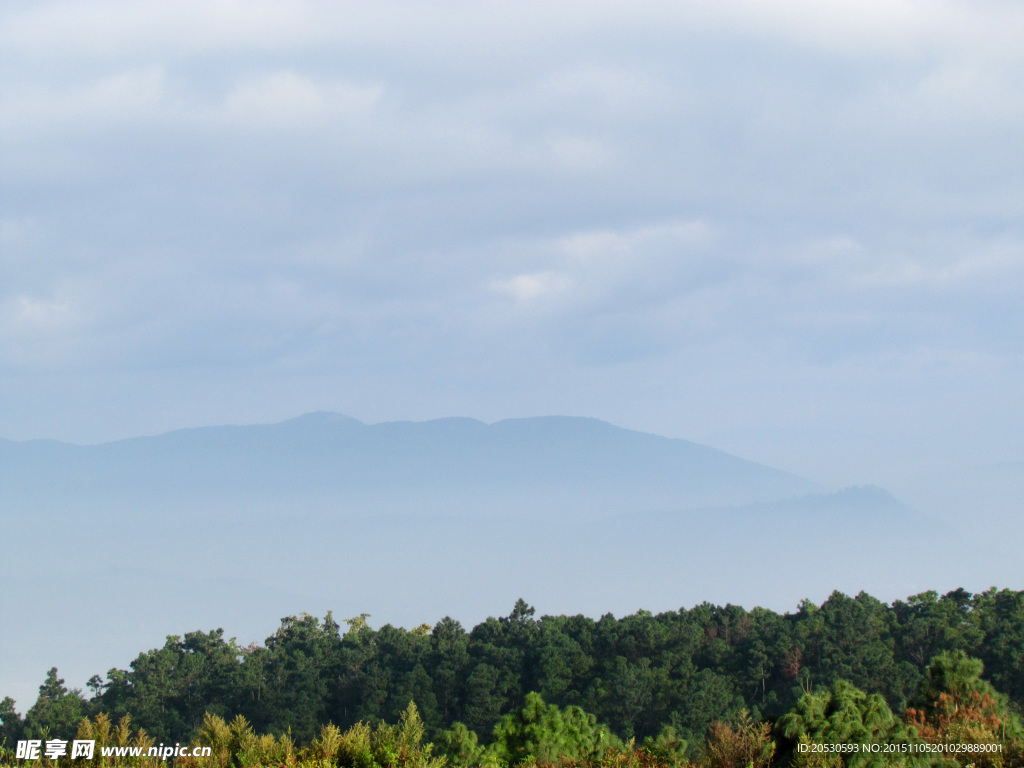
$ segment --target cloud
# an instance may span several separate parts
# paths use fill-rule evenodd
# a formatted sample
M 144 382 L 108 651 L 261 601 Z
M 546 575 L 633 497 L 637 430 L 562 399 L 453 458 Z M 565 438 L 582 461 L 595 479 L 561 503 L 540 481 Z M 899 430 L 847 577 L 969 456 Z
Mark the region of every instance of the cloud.
M 1001 290 L 1000 281 L 1007 280 L 1019 285 L 1024 279 L 1024 244 L 991 244 L 985 244 L 977 251 L 957 254 L 946 260 L 927 261 L 902 254 L 897 255 L 858 278 L 858 283 L 865 287 L 919 286 L 964 292 L 964 286 L 971 283 L 984 286 L 987 282 L 993 289 Z
M 38 4 L 12 4 L 5 9 L 4 31 L 0 37 L 9 56 L 29 61 L 43 59 L 62 69 L 71 61 L 103 64 L 140 57 L 198 55 L 208 52 L 281 49 L 317 40 L 319 27 L 310 15 L 311 4 L 268 2 L 247 3 L 224 1 L 207 3 L 186 1 L 173 6 L 100 1 L 87 8 L 75 2 L 54 2 Z
M 69 304 L 65 301 L 53 300 L 49 301 L 25 296 L 18 296 L 5 302 L 3 313 L 5 317 L 4 325 L 9 328 L 26 329 L 30 332 L 36 334 L 48 331 L 66 325 L 74 319 L 75 313 Z
M 505 294 L 520 302 L 531 302 L 539 298 L 567 291 L 572 289 L 573 284 L 567 275 L 548 271 L 530 274 L 521 274 L 506 280 L 496 280 L 491 282 L 490 287 L 494 290 Z
M 239 83 L 225 97 L 220 113 L 230 129 L 245 131 L 254 127 L 293 129 L 324 128 L 325 124 L 339 120 L 365 119 L 371 115 L 382 94 L 382 88 L 375 86 L 359 86 L 341 82 L 321 84 L 295 73 L 286 71 L 270 73 L 256 80 Z
M 258 420 L 321 407 L 371 418 L 465 414 L 486 418 L 547 412 L 580 413 L 708 441 L 785 423 L 889 424 L 901 400 L 918 395 L 940 415 L 955 391 L 1013 392 L 1021 345 L 1021 175 L 1024 108 L 1017 94 L 1024 18 L 1011 4 L 809 3 L 566 4 L 284 3 L 44 3 L 4 5 L 0 27 L 0 195 L 0 371 L 19 386 L 8 402 L 38 403 L 0 417 L 0 434 L 38 436 L 77 428 L 134 434 L 138 418 L 155 428 L 228 418 Z M 1013 432 L 994 394 L 989 415 L 974 415 L 979 436 Z M 166 393 L 151 409 L 146 392 Z M 949 384 L 936 395 L 934 375 Z

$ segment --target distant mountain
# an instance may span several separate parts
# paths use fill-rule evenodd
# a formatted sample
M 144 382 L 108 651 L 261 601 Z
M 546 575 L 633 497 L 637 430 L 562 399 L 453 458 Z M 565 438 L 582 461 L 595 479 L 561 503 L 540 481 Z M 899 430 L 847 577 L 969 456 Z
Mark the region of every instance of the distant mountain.
M 0 442 L 0 501 L 31 504 L 36 510 L 99 503 L 110 512 L 125 502 L 135 511 L 152 504 L 285 503 L 344 514 L 376 514 L 537 515 L 603 515 L 648 509 L 683 509 L 781 500 L 820 489 L 811 481 L 691 442 L 622 429 L 594 419 L 553 417 L 505 420 L 491 425 L 464 418 L 368 425 L 335 413 L 313 413 L 275 425 L 198 428 L 83 447 L 50 441 Z
M 947 586 L 960 541 L 878 488 L 861 487 L 830 494 L 808 480 L 693 443 L 623 429 L 592 419 L 557 417 L 508 420 L 489 425 L 466 418 L 368 425 L 340 415 L 318 413 L 273 425 L 199 428 L 85 447 L 50 441 L 0 442 L 0 548 L 4 561 L 0 614 L 13 618 L 0 643 L 0 678 L 27 708 L 48 668 L 56 664 L 71 685 L 82 686 L 90 675 L 132 662 L 129 654 L 162 644 L 165 635 L 221 626 L 244 642 L 265 638 L 286 613 L 335 611 L 340 618 L 369 611 L 376 625 L 389 621 L 412 626 L 448 614 L 468 624 L 507 609 L 522 596 L 544 613 L 663 611 L 706 600 L 790 608 L 803 596 L 822 601 L 835 588 L 896 596 Z
M 874 516 L 881 515 L 887 518 L 899 517 L 909 519 L 917 517 L 917 513 L 886 490 L 876 485 L 851 486 L 834 492 L 808 494 L 780 501 L 761 502 L 737 506 L 712 508 L 694 511 L 706 517 L 719 518 L 726 516 L 738 516 L 748 520 L 761 519 L 778 520 L 780 516 L 797 518 L 802 517 L 811 518 L 821 525 L 828 517 L 848 520 L 850 516 Z M 693 514 L 681 517 L 672 513 L 653 513 L 645 516 L 652 522 L 657 521 L 662 525 L 676 520 L 691 522 L 695 519 Z M 635 515 L 624 515 L 623 517 L 634 521 Z

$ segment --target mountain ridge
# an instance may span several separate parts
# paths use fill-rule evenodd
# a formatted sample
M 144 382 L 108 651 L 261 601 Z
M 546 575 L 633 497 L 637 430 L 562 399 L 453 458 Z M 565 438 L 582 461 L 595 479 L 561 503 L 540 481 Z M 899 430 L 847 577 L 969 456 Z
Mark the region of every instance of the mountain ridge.
M 491 424 L 465 418 L 369 425 L 339 414 L 313 412 L 272 425 L 201 427 L 89 446 L 51 441 L 0 441 L 0 532 L 8 573 L 31 576 L 18 590 L 0 590 L 4 615 L 18 616 L 18 630 L 0 642 L 0 677 L 31 687 L 52 663 L 55 615 L 92 645 L 59 662 L 62 672 L 81 679 L 115 662 L 114 648 L 124 655 L 183 627 L 224 620 L 232 633 L 247 637 L 289 612 L 357 614 L 368 609 L 384 621 L 415 626 L 424 614 L 484 615 L 489 606 L 532 594 L 548 606 L 567 605 L 614 611 L 641 604 L 662 609 L 707 599 L 766 605 L 792 603 L 814 592 L 897 589 L 907 595 L 918 580 L 941 585 L 957 536 L 917 521 L 888 492 L 861 488 L 830 493 L 811 481 L 698 444 L 617 427 L 598 420 L 569 417 L 509 419 Z
M 744 503 L 785 498 L 821 489 L 810 480 L 690 441 L 622 428 L 597 419 L 561 416 L 507 419 L 489 424 L 465 417 L 367 424 L 342 414 L 314 412 L 273 424 L 197 427 L 91 445 L 46 441 L 0 442 L 0 453 L 7 468 L 0 493 L 53 494 L 48 485 L 68 493 L 129 494 L 241 495 L 253 493 L 287 496 L 307 493 L 330 494 L 481 489 L 576 489 L 585 495 L 596 489 L 614 494 L 621 503 L 631 495 L 653 494 L 685 506 Z

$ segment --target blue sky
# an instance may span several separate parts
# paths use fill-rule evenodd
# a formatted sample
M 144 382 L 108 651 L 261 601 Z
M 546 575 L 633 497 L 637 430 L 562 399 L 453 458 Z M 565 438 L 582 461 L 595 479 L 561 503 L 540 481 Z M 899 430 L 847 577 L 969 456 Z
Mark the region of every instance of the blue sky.
M 270 422 L 314 410 L 338 410 L 366 421 L 573 414 L 705 443 L 834 485 L 875 481 L 903 492 L 916 477 L 953 467 L 1022 459 L 1024 238 L 1024 8 L 1015 3 L 886 2 L 503 3 L 4 3 L 0 16 L 0 436 L 93 442 L 202 424 Z

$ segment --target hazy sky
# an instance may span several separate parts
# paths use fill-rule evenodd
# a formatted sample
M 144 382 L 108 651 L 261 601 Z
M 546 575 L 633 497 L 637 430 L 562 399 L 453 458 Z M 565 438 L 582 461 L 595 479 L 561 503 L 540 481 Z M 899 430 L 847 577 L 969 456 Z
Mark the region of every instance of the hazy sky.
M 1024 5 L 1007 2 L 408 3 L 204 2 L 7 2 L 0 10 L 0 436 L 92 442 L 204 424 L 269 422 L 314 410 L 334 410 L 368 421 L 465 415 L 486 420 L 553 413 L 594 416 L 625 426 L 703 442 L 828 483 L 892 482 L 928 468 L 1024 458 L 1024 300 Z

